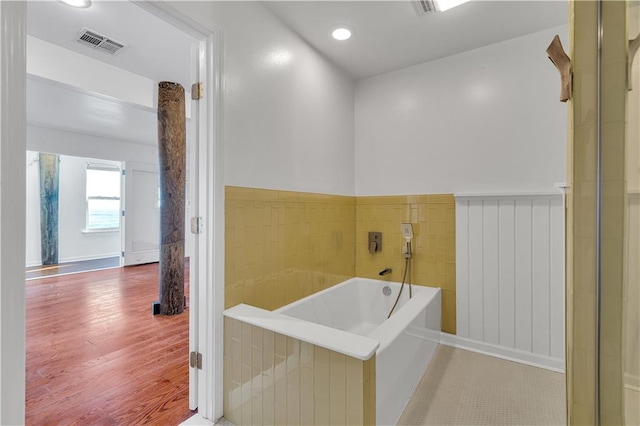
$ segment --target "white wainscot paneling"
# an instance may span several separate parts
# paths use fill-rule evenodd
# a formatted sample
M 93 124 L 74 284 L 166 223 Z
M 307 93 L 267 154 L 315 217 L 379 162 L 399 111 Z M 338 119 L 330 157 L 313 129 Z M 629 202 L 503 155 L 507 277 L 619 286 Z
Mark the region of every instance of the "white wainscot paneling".
M 487 343 L 486 347 L 500 348 L 500 354 L 510 351 L 516 360 L 519 354 L 535 354 L 539 365 L 547 365 L 555 369 L 564 363 L 564 205 L 562 193 L 552 194 L 483 195 L 456 195 L 456 227 L 457 327 L 458 337 L 472 341 Z M 531 356 L 525 356 L 522 361 L 530 363 Z

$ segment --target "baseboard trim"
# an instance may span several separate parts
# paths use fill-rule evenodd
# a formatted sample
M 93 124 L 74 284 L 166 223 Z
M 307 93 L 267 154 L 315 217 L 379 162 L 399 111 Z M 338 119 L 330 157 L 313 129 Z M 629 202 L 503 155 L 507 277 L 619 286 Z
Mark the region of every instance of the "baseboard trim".
M 440 343 L 445 345 L 475 352 L 507 360 L 524 364 L 557 372 L 564 373 L 565 369 L 564 360 L 514 349 L 477 341 L 442 332 L 441 334 Z
M 83 256 L 79 256 L 64 258 L 60 258 L 58 264 L 75 262 L 92 260 L 96 260 L 120 256 L 120 253 L 116 252 L 115 253 L 111 253 L 92 255 Z M 27 268 L 39 266 L 43 266 L 41 261 L 27 261 L 25 267 Z
M 103 259 L 107 258 L 116 257 L 120 256 L 120 253 L 116 252 L 114 253 L 107 253 L 91 255 L 83 256 L 77 256 L 65 258 L 60 258 L 58 263 L 67 263 L 83 261 Z
M 203 417 L 198 413 L 197 413 L 191 417 L 178 425 L 181 426 L 212 426 L 215 424 L 217 425 L 218 423 L 214 423 L 213 421 L 206 419 Z

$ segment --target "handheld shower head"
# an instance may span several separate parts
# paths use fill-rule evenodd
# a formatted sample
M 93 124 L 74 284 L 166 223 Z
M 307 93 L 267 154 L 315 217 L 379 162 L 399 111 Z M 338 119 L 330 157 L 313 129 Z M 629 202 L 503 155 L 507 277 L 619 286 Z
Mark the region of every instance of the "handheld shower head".
M 405 239 L 405 246 L 403 249 L 403 254 L 406 259 L 410 259 L 412 255 L 411 243 L 413 236 L 413 229 L 411 223 L 401 223 L 401 229 L 402 235 Z
M 401 225 L 401 229 L 402 235 L 407 241 L 411 241 L 414 235 L 413 236 L 413 231 L 412 224 L 410 223 L 402 223 Z

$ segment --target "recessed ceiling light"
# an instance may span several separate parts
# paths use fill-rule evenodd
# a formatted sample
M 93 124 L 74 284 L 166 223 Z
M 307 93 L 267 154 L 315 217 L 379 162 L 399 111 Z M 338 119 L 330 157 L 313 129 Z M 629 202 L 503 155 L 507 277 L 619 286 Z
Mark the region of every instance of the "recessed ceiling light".
M 437 0 L 438 10 L 442 12 L 447 10 L 465 3 L 469 1 L 470 0 Z
M 71 6 L 77 8 L 87 8 L 91 6 L 92 4 L 91 0 L 59 0 L 63 3 L 69 6 Z
M 331 33 L 332 37 L 336 40 L 341 41 L 348 40 L 352 35 L 352 30 L 349 28 L 345 26 L 340 26 L 335 28 L 334 28 Z

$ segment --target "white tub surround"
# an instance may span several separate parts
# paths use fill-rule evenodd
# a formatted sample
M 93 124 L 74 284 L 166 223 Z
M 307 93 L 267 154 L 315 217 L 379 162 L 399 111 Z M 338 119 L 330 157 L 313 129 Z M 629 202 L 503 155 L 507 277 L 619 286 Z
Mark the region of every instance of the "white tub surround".
M 376 407 L 376 350 L 378 343 L 372 339 L 358 336 L 244 305 L 240 305 L 227 311 L 224 320 L 224 417 L 237 425 L 281 424 L 286 425 L 312 424 L 325 425 L 330 424 L 375 425 Z M 325 347 L 341 346 L 346 351 L 358 356 L 354 357 Z M 344 340 L 344 335 L 361 338 Z M 272 331 L 277 330 L 300 337 L 296 337 Z M 315 345 L 309 341 L 320 342 L 326 346 Z
M 412 286 L 413 296 L 409 301 L 409 287 L 405 285 L 399 303 L 390 319 L 386 318 L 396 299 L 402 284 L 362 278 L 353 278 L 338 285 L 281 308 L 276 311 L 283 314 L 352 333 L 353 338 L 364 335 L 381 343 L 376 354 L 376 424 L 381 425 L 390 425 L 396 423 L 424 373 L 440 340 L 441 296 L 440 289 L 414 285 Z M 389 296 L 383 295 L 383 289 L 387 285 L 392 290 Z
M 456 244 L 457 336 L 447 336 L 444 343 L 558 371 L 564 369 L 564 219 L 563 196 L 559 191 L 545 194 L 456 194 Z
M 340 330 L 324 326 L 277 313 L 278 311 L 271 312 L 245 304 L 240 304 L 225 311 L 223 316 L 233 319 L 299 340 L 334 351 L 339 352 L 345 355 L 365 361 L 371 358 L 379 347 L 379 342 L 370 338 L 353 335 Z
M 413 285 L 413 296 L 409 301 L 409 289 L 406 284 L 399 302 L 390 320 L 387 316 L 400 290 L 401 284 L 361 278 L 354 278 L 271 312 L 244 305 L 239 305 L 226 311 L 224 317 L 253 328 L 245 333 L 257 329 L 266 330 L 285 336 L 295 342 L 300 341 L 300 349 L 306 345 L 313 345 L 316 352 L 323 356 L 322 350 L 331 350 L 331 359 L 346 356 L 347 368 L 356 360 L 364 362 L 363 372 L 373 365 L 375 381 L 373 406 L 368 408 L 375 413 L 375 423 L 382 425 L 395 424 L 415 389 L 439 343 L 441 306 L 440 289 Z M 233 363 L 236 358 L 235 351 L 239 351 L 241 359 L 246 352 L 231 339 L 228 344 L 236 347 L 230 351 L 229 363 Z M 335 389 L 330 391 L 330 399 L 341 394 L 340 385 L 336 384 Z M 242 410 L 234 400 L 229 409 L 235 413 Z M 330 368 L 329 377 L 342 371 L 339 363 L 336 369 Z M 296 359 L 296 343 L 291 343 L 292 352 L 287 353 Z M 385 296 L 382 289 L 388 286 L 392 293 Z M 243 330 L 231 330 L 227 334 L 236 335 Z M 308 386 L 300 376 L 300 388 Z M 236 389 L 242 387 L 242 381 L 235 383 Z M 347 387 L 351 381 L 347 370 Z M 355 363 L 355 371 L 360 371 L 360 367 Z

